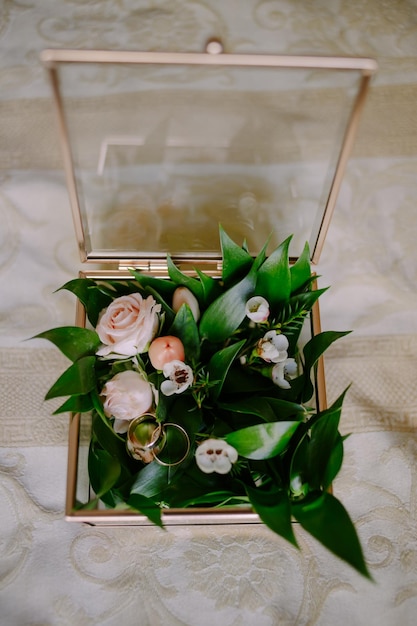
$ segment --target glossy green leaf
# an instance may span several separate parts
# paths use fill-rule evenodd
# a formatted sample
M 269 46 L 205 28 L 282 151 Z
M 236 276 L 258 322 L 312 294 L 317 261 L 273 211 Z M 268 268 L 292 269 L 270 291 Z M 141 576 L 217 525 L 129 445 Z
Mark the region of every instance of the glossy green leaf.
M 208 366 L 209 380 L 217 383 L 211 389 L 211 397 L 217 399 L 221 393 L 225 379 L 231 366 L 245 342 L 244 340 L 231 345 L 215 353 L 210 360 Z
M 89 297 L 89 290 L 96 287 L 96 283 L 91 279 L 83 278 L 74 279 L 69 281 L 59 288 L 57 291 L 63 290 L 67 290 L 73 293 L 81 301 L 84 306 L 87 306 Z
M 329 489 L 340 470 L 343 462 L 344 450 L 343 442 L 344 438 L 339 435 L 333 447 L 329 456 L 328 462 L 323 473 L 322 482 L 322 488 L 325 490 Z
M 310 312 L 314 304 L 325 291 L 327 291 L 327 287 L 322 289 L 319 289 L 302 293 L 291 297 L 288 302 L 281 307 L 277 316 L 277 321 L 283 325 L 283 331 L 285 334 L 285 326 L 291 324 L 296 320 L 303 318 Z
M 324 331 L 312 337 L 304 346 L 303 351 L 305 366 L 304 368 L 305 372 L 309 372 L 319 358 L 329 347 L 332 343 L 350 333 L 350 331 L 341 332 L 335 331 Z
M 63 286 L 60 289 L 68 290 L 75 294 L 84 306 L 86 310 L 87 316 L 92 325 L 96 327 L 99 315 L 102 310 L 108 307 L 114 298 L 107 293 L 105 293 L 92 279 L 80 278 L 68 282 Z
M 163 523 L 161 517 L 161 509 L 152 499 L 147 497 L 140 494 L 131 494 L 127 501 L 128 505 L 141 513 L 148 518 L 151 522 L 160 527 L 163 528 Z
M 323 416 L 311 427 L 308 451 L 309 481 L 314 488 L 327 487 L 326 480 L 326 475 L 331 456 L 336 445 L 340 438 L 338 429 L 341 413 L 341 408 L 337 407 L 332 411 Z
M 166 490 L 179 471 L 179 466 L 167 467 L 160 465 L 154 461 L 145 466 L 139 471 L 130 491 L 131 494 L 139 494 L 151 498 L 156 498 Z
M 296 547 L 298 546 L 293 530 L 291 519 L 291 508 L 287 493 L 284 490 L 274 489 L 270 491 L 265 491 L 261 489 L 245 486 L 247 494 L 254 510 L 259 516 L 262 521 L 273 531 L 288 541 Z
M 84 356 L 94 355 L 100 345 L 100 339 L 95 331 L 74 326 L 67 326 L 48 330 L 37 335 L 33 338 L 39 338 L 48 340 L 58 347 L 59 350 L 73 362 Z
M 265 423 L 247 427 L 230 433 L 225 436 L 225 440 L 236 449 L 239 454 L 244 457 L 255 460 L 269 459 L 283 452 L 288 445 L 292 437 L 299 426 L 299 422 L 289 421 Z
M 45 396 L 46 400 L 60 396 L 81 395 L 86 394 L 95 388 L 96 383 L 94 365 L 96 360 L 94 356 L 88 356 L 80 359 L 71 365 L 58 379 Z
M 206 307 L 221 294 L 221 287 L 219 281 L 215 279 L 196 268 L 196 272 L 200 280 L 203 290 L 203 299 L 202 301 L 205 307 Z
M 272 422 L 285 419 L 292 416 L 296 419 L 302 419 L 306 414 L 306 409 L 300 404 L 274 398 L 258 396 L 243 399 L 239 401 L 223 403 L 220 406 L 226 410 L 236 413 L 249 413 L 260 417 L 266 421 Z
M 229 283 L 234 278 L 248 272 L 254 260 L 248 252 L 233 241 L 220 225 L 219 232 L 223 263 L 222 268 L 222 278 L 225 283 Z
M 292 294 L 300 289 L 310 282 L 311 276 L 310 255 L 310 251 L 308 242 L 307 241 L 302 252 L 302 253 L 295 263 L 290 267 L 291 285 L 291 292 Z
M 108 452 L 112 456 L 118 459 L 120 465 L 128 467 L 130 464 L 130 458 L 126 452 L 126 446 L 125 439 L 123 438 L 115 432 L 109 419 L 103 420 L 97 413 L 95 415 L 92 426 L 93 433 L 100 446 Z
M 129 268 L 130 273 L 131 273 L 139 284 L 141 288 L 145 289 L 149 287 L 159 293 L 163 298 L 168 299 L 170 298 L 177 287 L 177 284 L 171 281 L 160 278 L 146 274 L 140 271 L 133 268 Z
M 345 396 L 348 388 L 332 403 L 332 405 L 324 410 L 311 415 L 307 421 L 301 423 L 297 432 L 294 438 L 294 450 L 313 427 L 317 423 L 322 419 L 326 419 L 336 413 L 340 418 L 340 414 Z M 304 454 L 305 463 L 307 458 L 307 453 L 300 451 L 300 454 Z M 294 456 L 298 454 L 297 450 L 294 454 Z
M 315 424 L 321 420 L 326 418 L 330 415 L 339 410 L 339 416 L 343 405 L 344 399 L 349 387 L 347 387 L 338 397 L 332 404 L 331 406 L 327 408 L 312 415 L 307 422 L 301 426 L 307 430 L 310 430 L 313 426 Z
M 168 332 L 169 335 L 174 335 L 180 339 L 184 346 L 186 361 L 189 363 L 198 361 L 200 357 L 200 338 L 197 325 L 191 310 L 187 304 L 183 304 L 178 311 L 171 327 Z
M 53 414 L 58 414 L 66 412 L 79 413 L 83 413 L 91 411 L 94 407 L 90 393 L 84 395 L 78 395 L 72 396 L 62 404 L 59 408 L 55 410 Z
M 117 459 L 110 454 L 105 450 L 98 449 L 94 446 L 90 446 L 90 450 L 88 460 L 88 467 L 91 486 L 99 499 L 105 494 L 116 484 L 121 472 L 121 467 Z
M 279 245 L 265 261 L 259 269 L 256 284 L 256 294 L 265 297 L 269 304 L 272 311 L 275 311 L 280 304 L 289 300 L 291 289 L 291 278 L 289 265 L 288 252 L 291 237 L 288 237 L 284 242 Z
M 181 507 L 196 506 L 205 506 L 209 505 L 218 507 L 231 506 L 237 504 L 249 504 L 249 498 L 244 495 L 238 495 L 231 491 L 223 490 L 219 491 L 211 492 L 202 495 L 193 497 L 183 501 L 182 500 Z
M 169 254 L 167 256 L 168 273 L 171 280 L 178 286 L 185 286 L 192 292 L 200 303 L 203 299 L 203 288 L 200 281 L 194 278 L 183 273 L 175 264 Z
M 303 501 L 292 505 L 292 513 L 298 522 L 313 536 L 332 552 L 352 566 L 367 578 L 372 578 L 365 563 L 360 543 L 354 526 L 347 512 L 341 503 L 331 493 L 319 493 L 308 495 Z
M 206 310 L 203 314 L 200 323 L 200 333 L 202 337 L 214 343 L 223 341 L 230 337 L 243 321 L 246 315 L 245 308 L 247 300 L 253 295 L 256 282 L 256 270 L 253 265 L 248 274 L 242 280 L 218 297 Z

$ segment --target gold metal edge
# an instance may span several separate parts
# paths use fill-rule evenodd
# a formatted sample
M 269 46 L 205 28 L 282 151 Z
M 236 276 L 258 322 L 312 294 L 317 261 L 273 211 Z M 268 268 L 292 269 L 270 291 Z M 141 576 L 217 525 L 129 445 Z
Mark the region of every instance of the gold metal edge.
M 62 49 L 46 49 L 41 52 L 40 58 L 44 65 L 49 69 L 60 63 L 106 63 L 129 64 L 200 65 L 281 67 L 296 68 L 355 70 L 368 74 L 376 73 L 378 66 L 374 59 L 366 57 L 323 56 L 305 55 L 244 54 L 233 54 L 229 53 L 211 54 L 204 52 L 171 52 L 149 51 L 97 50 Z
M 131 255 L 130 251 L 124 255 L 107 253 L 102 256 L 92 253 L 90 243 L 84 230 L 76 184 L 71 151 L 63 105 L 60 93 L 57 66 L 61 63 L 119 63 L 188 65 L 249 66 L 284 68 L 306 68 L 317 69 L 354 70 L 362 72 L 362 78 L 345 133 L 323 216 L 313 236 L 312 263 L 317 264 L 321 253 L 333 213 L 347 163 L 352 149 L 371 76 L 378 69 L 375 59 L 359 57 L 333 57 L 248 54 L 233 54 L 181 53 L 93 50 L 72 50 L 46 49 L 41 54 L 41 59 L 48 71 L 53 89 L 55 107 L 58 118 L 64 165 L 73 219 L 81 261 L 112 263 Z M 161 258 L 160 254 L 155 251 L 154 258 Z
M 328 406 L 327 401 L 327 396 L 325 380 L 324 357 L 320 356 L 317 363 L 316 379 L 315 381 L 318 409 L 320 411 L 326 410 Z M 321 333 L 321 325 L 319 301 L 317 299 L 312 308 L 311 315 L 311 322 L 312 336 L 315 336 Z M 312 283 L 313 289 L 318 289 L 317 278 Z
M 351 112 L 345 131 L 344 137 L 341 144 L 341 148 L 336 166 L 327 201 L 317 233 L 312 238 L 315 242 L 313 252 L 311 257 L 312 263 L 317 264 L 320 257 L 330 224 L 349 158 L 352 151 L 361 116 L 365 103 L 370 84 L 371 74 L 363 76 Z
M 85 523 L 90 525 L 125 526 L 154 526 L 147 517 L 133 511 L 129 512 L 115 509 L 98 510 L 75 510 L 78 468 L 79 433 L 80 429 L 80 414 L 71 415 L 68 445 L 67 487 L 65 511 L 65 520 L 69 522 Z M 261 524 L 260 517 L 248 506 L 247 508 L 226 508 L 219 510 L 202 508 L 188 509 L 170 509 L 162 512 L 162 523 L 167 526 L 194 525 L 254 524 Z M 319 410 L 324 410 L 327 406 L 324 365 L 323 357 L 319 358 L 315 381 L 317 400 Z M 132 278 L 131 274 L 118 271 L 109 272 L 104 270 L 93 272 L 79 271 L 79 277 L 104 279 L 115 278 L 121 279 Z M 321 333 L 320 312 L 317 300 L 311 312 L 311 327 L 314 334 Z M 86 319 L 85 309 L 78 299 L 76 309 L 76 326 L 85 327 Z M 312 287 L 317 288 L 317 280 L 315 280 Z

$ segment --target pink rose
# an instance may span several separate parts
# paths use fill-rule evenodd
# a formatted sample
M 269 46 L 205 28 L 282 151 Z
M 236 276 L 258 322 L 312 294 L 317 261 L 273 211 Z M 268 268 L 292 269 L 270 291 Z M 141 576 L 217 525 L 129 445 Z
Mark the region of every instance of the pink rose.
M 130 357 L 147 351 L 150 343 L 158 330 L 159 322 L 158 314 L 161 309 L 161 305 L 156 303 L 153 297 L 149 295 L 145 300 L 139 293 L 135 293 L 117 298 L 104 310 L 100 314 L 96 330 L 103 345 L 97 352 L 97 356 L 110 357 L 116 356 L 125 357 Z
M 105 384 L 100 395 L 105 398 L 103 405 L 104 411 L 107 416 L 115 418 L 114 426 L 114 430 L 119 433 L 123 433 L 127 432 L 130 421 L 139 416 L 149 411 L 153 403 L 153 394 L 151 384 L 144 379 L 140 373 L 131 370 L 127 370 L 117 374 Z

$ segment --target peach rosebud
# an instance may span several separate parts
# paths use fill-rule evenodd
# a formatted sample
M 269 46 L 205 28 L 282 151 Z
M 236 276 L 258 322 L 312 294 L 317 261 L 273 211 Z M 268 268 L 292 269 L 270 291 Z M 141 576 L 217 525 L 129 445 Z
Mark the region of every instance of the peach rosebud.
M 174 360 L 184 361 L 185 355 L 184 347 L 180 339 L 174 336 L 161 336 L 152 341 L 148 351 L 150 360 L 153 367 L 158 370 L 163 370 L 164 365 Z
M 177 312 L 183 304 L 187 304 L 190 308 L 194 318 L 197 323 L 200 316 L 200 311 L 198 302 L 196 298 L 190 290 L 184 286 L 180 286 L 174 291 L 172 303 L 173 312 Z

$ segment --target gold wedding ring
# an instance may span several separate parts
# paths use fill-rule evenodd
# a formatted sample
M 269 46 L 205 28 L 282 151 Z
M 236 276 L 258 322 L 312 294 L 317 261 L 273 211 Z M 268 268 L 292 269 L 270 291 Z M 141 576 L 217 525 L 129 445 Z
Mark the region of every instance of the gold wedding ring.
M 158 451 L 154 450 L 153 453 L 154 458 L 157 463 L 163 466 L 168 467 L 179 465 L 187 457 L 190 450 L 190 439 L 184 428 L 177 424 L 173 423 L 166 423 L 162 426 L 165 433 L 165 440 L 163 446 Z M 182 438 L 182 449 L 178 458 L 168 460 L 165 460 L 158 455 L 170 454 L 170 445 L 168 432 L 168 428 L 174 429 Z
M 147 464 L 155 460 L 161 466 L 169 467 L 179 465 L 187 457 L 190 450 L 190 439 L 185 429 L 180 425 L 173 423 L 160 424 L 153 413 L 146 413 L 132 420 L 129 425 L 127 436 L 126 445 L 128 453 L 135 459 Z M 174 447 L 176 456 L 172 458 L 173 449 L 172 442 L 173 436 L 177 441 Z M 178 443 L 178 436 L 182 439 Z
M 134 419 L 130 422 L 127 435 L 126 446 L 129 453 L 134 459 L 139 460 L 145 463 L 149 463 L 153 461 L 155 457 L 155 453 L 159 452 L 163 447 L 165 442 L 166 436 L 161 424 L 157 422 L 155 415 L 151 413 L 146 413 Z

